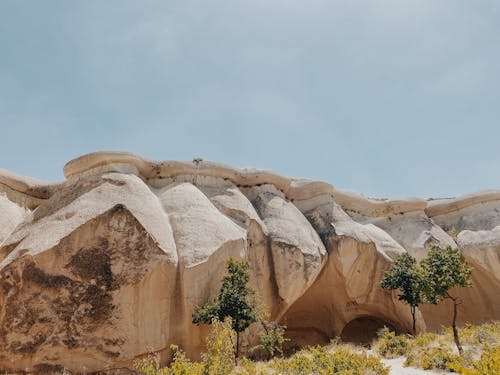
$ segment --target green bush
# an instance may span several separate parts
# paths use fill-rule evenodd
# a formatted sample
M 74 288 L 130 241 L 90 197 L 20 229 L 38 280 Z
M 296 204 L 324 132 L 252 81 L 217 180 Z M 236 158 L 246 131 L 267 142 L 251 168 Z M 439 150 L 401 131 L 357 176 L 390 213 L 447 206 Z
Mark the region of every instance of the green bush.
M 270 359 L 277 355 L 282 356 L 283 354 L 283 343 L 289 339 L 285 339 L 284 335 L 286 327 L 282 326 L 277 323 L 271 322 L 261 324 L 263 328 L 259 334 L 260 344 L 252 348 L 250 352 L 255 356 L 257 353 L 261 352 L 265 353 L 259 357 L 265 359 Z M 259 358 L 258 354 L 256 357 Z
M 395 332 L 391 332 L 387 327 L 385 327 L 378 332 L 378 338 L 373 345 L 375 352 L 385 358 L 394 358 L 402 356 L 406 354 L 408 347 L 408 338 L 403 335 L 396 335 Z
M 286 359 L 275 359 L 269 366 L 273 374 L 293 375 L 304 374 L 312 374 L 325 375 L 330 374 L 353 375 L 360 375 L 368 373 L 383 375 L 389 375 L 389 368 L 382 364 L 379 357 L 370 356 L 363 352 L 355 352 L 346 347 L 337 347 L 330 350 L 327 348 L 318 346 L 301 351 Z

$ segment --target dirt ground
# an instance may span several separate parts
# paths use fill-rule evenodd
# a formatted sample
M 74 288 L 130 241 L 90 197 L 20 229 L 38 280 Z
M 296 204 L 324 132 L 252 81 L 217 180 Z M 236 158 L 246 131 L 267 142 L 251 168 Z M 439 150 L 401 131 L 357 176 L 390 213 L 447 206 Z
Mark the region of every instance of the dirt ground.
M 411 367 L 403 367 L 403 362 L 405 361 L 405 357 L 398 357 L 400 358 L 389 359 L 381 358 L 382 362 L 387 365 L 391 367 L 390 375 L 422 375 L 443 374 L 450 374 L 444 371 L 432 370 L 424 370 Z

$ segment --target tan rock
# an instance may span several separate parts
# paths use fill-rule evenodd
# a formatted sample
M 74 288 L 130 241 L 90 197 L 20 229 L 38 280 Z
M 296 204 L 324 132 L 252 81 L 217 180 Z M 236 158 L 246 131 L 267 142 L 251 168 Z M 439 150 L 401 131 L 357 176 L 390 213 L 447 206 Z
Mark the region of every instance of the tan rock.
M 27 210 L 11 201 L 5 196 L 0 195 L 0 247 L 2 243 L 10 234 L 23 220 L 28 214 L 28 210 Z
M 37 253 L 27 252 L 8 263 L 3 263 L 0 271 L 2 290 L 0 294 L 2 325 L 0 337 L 1 357 L 0 363 L 7 369 L 33 371 L 56 366 L 63 366 L 73 371 L 93 371 L 100 369 L 118 368 L 130 363 L 130 359 L 151 349 L 156 351 L 165 349 L 169 343 L 169 321 L 175 278 L 175 265 L 164 251 L 160 249 L 137 219 L 124 206 L 118 205 L 84 224 L 53 246 Z
M 460 211 L 466 208 L 490 202 L 498 202 L 500 199 L 500 191 L 496 190 L 487 190 L 454 198 L 436 199 L 428 200 L 426 210 L 425 208 L 426 214 L 430 217 L 434 217 Z
M 0 280 L 4 288 L 0 296 L 3 333 L 1 346 L 6 360 L 0 363 L 7 368 L 35 370 L 44 366 L 62 365 L 74 371 L 103 369 L 120 366 L 150 349 L 163 350 L 168 347 L 170 340 L 168 323 L 159 331 L 158 324 L 169 321 L 174 290 L 177 258 L 171 227 L 158 199 L 141 180 L 134 176 L 112 175 L 71 184 L 58 192 L 36 209 L 31 222 L 21 226 L 4 241 L 3 248 L 10 248 L 9 254 L 0 264 Z M 62 357 L 53 353 L 68 353 Z
M 368 341 L 373 338 L 375 331 L 385 325 L 390 326 L 399 331 L 408 331 L 411 325 L 409 311 L 397 298 L 395 293 L 388 293 L 377 287 L 383 272 L 398 255 L 406 251 L 388 235 L 379 228 L 369 223 L 365 225 L 353 221 L 332 198 L 323 197 L 316 206 L 302 202 L 300 207 L 309 207 L 306 215 L 313 224 L 316 230 L 320 233 L 330 255 L 325 267 L 313 284 L 298 301 L 294 303 L 284 317 L 283 322 L 288 328 L 288 334 L 294 344 L 305 344 L 328 343 L 331 338 L 338 336 L 354 339 L 362 333 Z M 420 329 L 424 329 L 425 325 L 420 316 L 418 323 Z
M 176 313 L 172 323 L 175 341 L 182 346 L 187 353 L 196 357 L 204 348 L 203 336 L 207 332 L 201 327 L 197 327 L 191 323 L 191 316 L 194 308 L 207 302 L 211 295 L 216 295 L 220 287 L 220 280 L 225 271 L 225 262 L 230 257 L 243 259 L 246 255 L 246 231 L 222 214 L 198 188 L 189 183 L 174 183 L 158 192 L 158 196 L 172 224 L 179 260 L 176 295 Z
M 67 368 L 73 371 L 129 370 L 134 360 L 151 350 L 159 352 L 164 363 L 170 357 L 169 344 L 179 344 L 192 358 L 199 358 L 209 327 L 190 323 L 193 309 L 217 294 L 228 257 L 249 259 L 252 273 L 251 282 L 269 308 L 272 319 L 279 320 L 289 327 L 290 345 L 325 343 L 337 335 L 350 340 L 370 339 L 381 326 L 387 325 L 398 331 L 408 331 L 412 325 L 409 307 L 396 299 L 398 295 L 379 288 L 381 275 L 401 253 L 408 252 L 422 259 L 431 244 L 458 246 L 473 268 L 474 288 L 452 291 L 461 298 L 459 321 L 477 323 L 500 318 L 499 281 L 500 227 L 500 196 L 498 191 L 487 191 L 456 198 L 425 200 L 415 198 L 393 199 L 368 198 L 358 194 L 338 190 L 323 182 L 285 177 L 269 171 L 252 168 L 240 169 L 201 160 L 190 162 L 165 161 L 157 162 L 130 153 L 103 152 L 85 155 L 65 165 L 66 182 L 58 184 L 48 184 L 0 169 L 0 370 L 45 371 Z M 422 306 L 418 314 L 418 329 L 437 329 L 450 321 L 450 305 L 444 303 L 437 306 Z M 255 343 L 258 327 L 253 325 L 242 337 L 243 350 Z
M 308 221 L 296 207 L 277 193 L 269 192 L 263 192 L 256 197 L 255 205 L 266 226 L 270 238 L 275 277 L 279 295 L 286 307 L 300 297 L 314 281 L 321 270 L 326 258 L 326 251 L 320 238 Z
M 425 257 L 430 247 L 435 244 L 444 247 L 448 246 L 456 247 L 457 245 L 453 238 L 440 227 L 434 223 L 434 221 L 425 215 L 424 210 L 416 211 L 390 216 L 385 216 L 373 218 L 369 218 L 357 216 L 355 220 L 366 223 L 371 223 L 381 229 L 399 243 L 406 251 L 419 260 Z

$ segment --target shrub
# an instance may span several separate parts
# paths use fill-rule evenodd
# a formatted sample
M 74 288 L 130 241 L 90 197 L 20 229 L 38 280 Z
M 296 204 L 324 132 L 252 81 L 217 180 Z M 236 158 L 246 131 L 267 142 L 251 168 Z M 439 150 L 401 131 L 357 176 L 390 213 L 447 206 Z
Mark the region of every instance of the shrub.
M 459 329 L 460 334 L 464 342 L 468 344 L 464 352 L 461 356 L 455 355 L 453 349 L 454 334 L 452 328 L 445 328 L 440 335 L 429 333 L 420 335 L 413 339 L 408 339 L 407 358 L 405 362 L 405 366 L 413 366 L 428 369 L 435 368 L 439 369 L 450 370 L 457 373 L 469 375 L 484 374 L 493 374 L 500 373 L 495 366 L 499 366 L 500 360 L 500 353 L 497 346 L 500 340 L 500 323 L 494 322 L 476 326 L 468 324 L 464 327 Z
M 458 356 L 452 353 L 450 349 L 444 346 L 434 347 L 425 349 L 427 350 L 418 351 L 414 351 L 409 353 L 405 362 L 404 363 L 405 366 L 421 367 L 425 370 L 435 369 L 450 370 L 452 366 L 451 364 L 459 361 Z
M 233 343 L 235 336 L 230 319 L 222 323 L 216 319 L 212 323 L 212 330 L 207 340 L 207 353 L 203 354 L 201 362 L 191 362 L 177 346 L 171 346 L 173 357 L 170 367 L 161 367 L 158 355 L 150 354 L 145 359 L 134 362 L 134 368 L 140 373 L 146 375 L 275 375 L 337 374 L 346 375 L 388 374 L 388 368 L 382 364 L 379 357 L 374 357 L 354 346 L 341 344 L 335 338 L 329 347 L 311 347 L 301 350 L 288 358 L 279 358 L 266 362 L 254 362 L 246 358 L 242 358 L 238 366 L 234 365 Z M 500 330 L 500 323 L 494 322 L 479 326 L 467 325 L 461 329 L 460 333 L 469 345 L 463 356 L 454 355 L 453 344 L 453 333 L 451 329 L 444 329 L 442 334 L 426 333 L 416 337 L 396 335 L 385 328 L 379 332 L 379 338 L 374 344 L 375 351 L 381 355 L 390 358 L 405 354 L 407 358 L 404 365 L 418 367 L 428 370 L 433 369 L 450 370 L 463 375 L 481 375 L 500 374 L 500 348 L 499 344 Z
M 479 326 L 472 325 L 470 324 L 466 324 L 465 327 L 459 329 L 460 336 L 464 338 L 464 342 L 470 345 L 475 345 L 480 346 L 488 344 L 491 345 L 500 342 L 500 322 L 494 322 L 490 323 L 486 323 Z M 445 333 L 451 337 L 452 333 L 451 329 L 446 329 Z
M 408 366 L 419 367 L 425 369 L 437 369 L 450 370 L 450 365 L 449 364 L 457 361 L 459 357 L 454 354 L 450 345 L 450 341 L 444 337 L 433 333 L 424 333 L 408 341 L 407 352 L 407 357 L 404 363 L 404 366 Z
M 490 347 L 485 347 L 481 356 L 480 360 L 474 362 L 473 367 L 475 372 L 474 375 L 500 374 L 500 346 Z
M 155 353 L 150 353 L 146 358 L 135 361 L 133 366 L 135 370 L 142 374 L 147 375 L 169 375 L 170 373 L 169 368 L 164 368 L 160 365 L 159 356 Z
M 408 342 L 408 350 L 410 351 L 422 349 L 425 349 L 439 342 L 441 342 L 440 336 L 434 333 L 425 333 L 419 335 Z
M 232 374 L 235 375 L 264 375 L 265 373 L 263 369 L 258 369 L 256 363 L 249 359 L 245 357 L 239 361 L 238 365 L 234 370 Z
M 488 345 L 484 347 L 483 351 L 479 360 L 474 361 L 468 366 L 462 361 L 457 361 L 450 364 L 450 369 L 455 372 L 465 375 L 483 375 L 500 374 L 500 346 L 496 346 L 492 347 Z
M 387 327 L 385 327 L 378 332 L 379 339 L 374 343 L 373 347 L 374 351 L 383 357 L 388 358 L 392 358 L 399 357 L 407 353 L 408 345 L 408 337 L 401 335 L 396 335 L 395 332 L 391 332 Z
M 389 375 L 389 368 L 382 364 L 379 358 L 370 356 L 363 352 L 357 353 L 346 347 L 336 347 L 330 351 L 325 347 L 313 347 L 299 352 L 287 359 L 277 359 L 269 365 L 274 374 L 294 375 L 299 374 L 319 374 L 324 375 L 331 374 L 354 375 L 360 375 L 368 373 L 383 375 Z
M 174 354 L 170 367 L 161 367 L 158 354 L 151 354 L 146 358 L 135 362 L 134 367 L 138 372 L 144 375 L 230 375 L 234 369 L 234 358 L 233 343 L 235 339 L 235 334 L 231 327 L 231 322 L 228 318 L 224 323 L 214 319 L 212 323 L 212 329 L 207 339 L 207 353 L 202 354 L 202 362 L 193 362 L 186 358 L 184 352 L 174 345 L 170 346 Z
M 174 375 L 203 375 L 203 367 L 204 367 L 201 363 L 193 362 L 186 358 L 185 353 L 176 346 L 172 344 L 171 348 L 174 352 L 173 360 L 170 367 L 170 372 L 167 374 Z
M 313 366 L 311 358 L 305 354 L 305 351 L 301 351 L 286 359 L 276 359 L 270 366 L 274 373 L 286 375 L 305 374 L 312 373 L 313 369 Z
M 235 366 L 234 363 L 235 356 L 233 344 L 236 338 L 235 333 L 231 327 L 232 323 L 230 318 L 226 318 L 225 322 L 220 322 L 216 317 L 212 321 L 212 329 L 207 339 L 207 352 L 202 355 L 204 366 L 204 373 L 209 374 L 226 375 L 231 373 Z
M 269 322 L 267 323 L 262 323 L 263 329 L 259 334 L 260 344 L 251 349 L 252 353 L 263 351 L 266 355 L 266 359 L 272 358 L 276 355 L 283 356 L 283 343 L 288 340 L 284 338 L 285 327 L 273 322 Z
M 174 345 L 170 346 L 174 353 L 173 360 L 170 368 L 161 366 L 158 355 L 154 353 L 149 354 L 145 359 L 139 360 L 134 362 L 134 369 L 140 373 L 146 375 L 203 375 L 203 365 L 196 362 L 192 362 L 186 358 L 184 352 Z

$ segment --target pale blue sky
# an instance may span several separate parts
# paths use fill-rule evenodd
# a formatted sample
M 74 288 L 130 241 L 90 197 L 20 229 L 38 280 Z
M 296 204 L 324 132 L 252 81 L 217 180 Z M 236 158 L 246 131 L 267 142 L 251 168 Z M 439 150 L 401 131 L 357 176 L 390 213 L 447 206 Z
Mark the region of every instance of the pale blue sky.
M 77 155 L 98 150 L 129 150 L 157 160 L 189 160 L 198 156 L 240 167 L 253 166 L 274 170 L 283 174 L 324 180 L 338 187 L 377 196 L 447 196 L 500 186 L 500 2 L 496 0 L 410 0 L 374 1 L 294 0 L 36 1 L 0 0 L 0 167 L 50 181 L 62 180 L 62 165 Z

